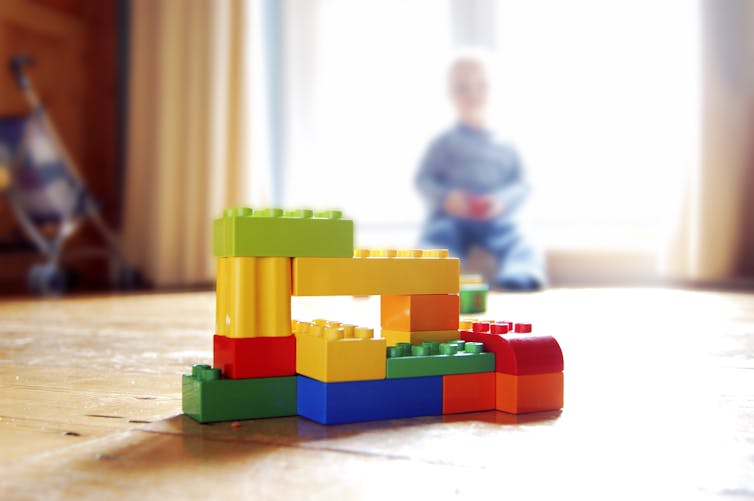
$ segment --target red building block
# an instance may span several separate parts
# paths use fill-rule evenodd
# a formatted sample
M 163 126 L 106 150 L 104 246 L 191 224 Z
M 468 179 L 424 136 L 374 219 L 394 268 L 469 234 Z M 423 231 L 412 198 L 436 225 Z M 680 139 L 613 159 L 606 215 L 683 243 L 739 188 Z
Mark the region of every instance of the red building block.
M 495 408 L 500 411 L 516 414 L 562 409 L 563 405 L 563 372 L 543 374 L 516 375 L 496 373 L 495 391 L 496 395 Z
M 275 337 L 232 338 L 216 335 L 213 340 L 214 348 L 214 361 L 213 366 L 220 369 L 224 377 L 231 379 L 257 378 L 266 377 L 287 376 L 296 375 L 296 343 L 295 336 Z
M 562 351 L 557 341 L 551 336 L 530 334 L 506 333 L 510 328 L 509 323 L 480 323 L 473 323 L 473 331 L 461 331 L 461 340 L 473 342 L 483 342 L 485 351 L 495 353 L 496 361 L 496 372 L 517 375 L 525 375 L 562 372 L 564 365 Z M 516 324 L 529 326 L 526 330 L 530 330 L 530 324 Z
M 443 414 L 471 412 L 490 410 L 495 409 L 495 372 L 464 374 L 443 376 Z

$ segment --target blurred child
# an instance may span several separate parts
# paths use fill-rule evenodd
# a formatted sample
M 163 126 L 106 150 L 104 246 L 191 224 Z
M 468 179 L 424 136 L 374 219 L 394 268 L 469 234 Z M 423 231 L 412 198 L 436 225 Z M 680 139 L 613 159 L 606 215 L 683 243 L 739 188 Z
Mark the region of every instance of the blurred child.
M 430 206 L 430 216 L 423 231 L 422 245 L 427 248 L 448 248 L 451 254 L 464 259 L 471 246 L 478 246 L 491 253 L 498 260 L 494 287 L 515 290 L 535 290 L 545 286 L 546 278 L 542 257 L 526 238 L 516 217 L 528 194 L 522 165 L 516 152 L 511 146 L 499 142 L 487 127 L 486 117 L 489 89 L 488 69 L 482 57 L 475 55 L 463 55 L 454 60 L 449 69 L 448 76 L 450 96 L 457 115 L 457 124 L 437 137 L 429 146 L 421 164 L 417 178 L 417 187 Z

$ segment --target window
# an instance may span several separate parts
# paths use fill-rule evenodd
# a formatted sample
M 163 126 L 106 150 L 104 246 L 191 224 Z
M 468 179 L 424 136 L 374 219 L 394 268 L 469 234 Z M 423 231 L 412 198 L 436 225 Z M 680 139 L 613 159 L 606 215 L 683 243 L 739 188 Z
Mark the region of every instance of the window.
M 511 139 L 523 156 L 534 190 L 529 210 L 534 229 L 549 250 L 637 249 L 653 259 L 658 256 L 669 230 L 676 222 L 684 179 L 698 161 L 699 87 L 698 2 L 509 0 L 313 0 L 305 2 L 282 2 L 280 52 L 282 61 L 279 110 L 283 168 L 279 203 L 285 205 L 340 206 L 358 222 L 358 243 L 410 245 L 416 241 L 425 210 L 413 184 L 418 162 L 431 137 L 452 122 L 445 92 L 445 67 L 452 50 L 470 41 L 490 48 L 497 72 L 493 94 L 493 122 L 503 137 Z
M 444 68 L 450 48 L 449 4 L 435 0 L 385 1 L 325 0 L 295 4 L 295 9 L 288 12 L 286 80 L 288 96 L 286 103 L 286 168 L 283 200 L 285 205 L 332 205 L 342 207 L 359 223 L 357 236 L 361 243 L 393 242 L 403 245 L 413 244 L 424 210 L 414 188 L 413 180 L 419 159 L 432 135 L 439 131 L 449 120 L 443 84 Z M 384 227 L 391 233 L 386 237 L 374 234 Z M 302 20 L 310 24 L 302 28 Z
M 497 10 L 497 66 L 501 71 L 496 94 L 499 98 L 496 115 L 504 132 L 513 138 L 525 158 L 534 189 L 532 217 L 549 248 L 565 247 L 588 248 L 607 246 L 623 249 L 641 247 L 655 252 L 676 221 L 685 173 L 696 166 L 698 155 L 699 93 L 698 2 L 681 2 L 573 0 L 568 2 L 536 0 L 501 0 Z

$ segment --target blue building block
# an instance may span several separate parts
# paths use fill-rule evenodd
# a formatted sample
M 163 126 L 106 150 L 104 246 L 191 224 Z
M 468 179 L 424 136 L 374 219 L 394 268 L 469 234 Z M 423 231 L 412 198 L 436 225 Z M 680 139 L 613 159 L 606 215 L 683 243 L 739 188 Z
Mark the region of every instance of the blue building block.
M 442 415 L 443 385 L 442 376 L 327 383 L 298 375 L 297 380 L 297 409 L 299 415 L 323 424 L 335 424 L 379 420 L 438 415 Z

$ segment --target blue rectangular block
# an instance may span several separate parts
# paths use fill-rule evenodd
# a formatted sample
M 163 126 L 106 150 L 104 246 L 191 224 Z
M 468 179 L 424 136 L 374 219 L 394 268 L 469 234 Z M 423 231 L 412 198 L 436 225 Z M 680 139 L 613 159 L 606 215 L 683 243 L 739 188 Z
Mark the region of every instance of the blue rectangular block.
M 297 409 L 299 415 L 323 424 L 334 424 L 435 415 L 442 415 L 442 393 L 443 381 L 441 376 L 347 382 L 325 383 L 301 375 L 297 377 Z

